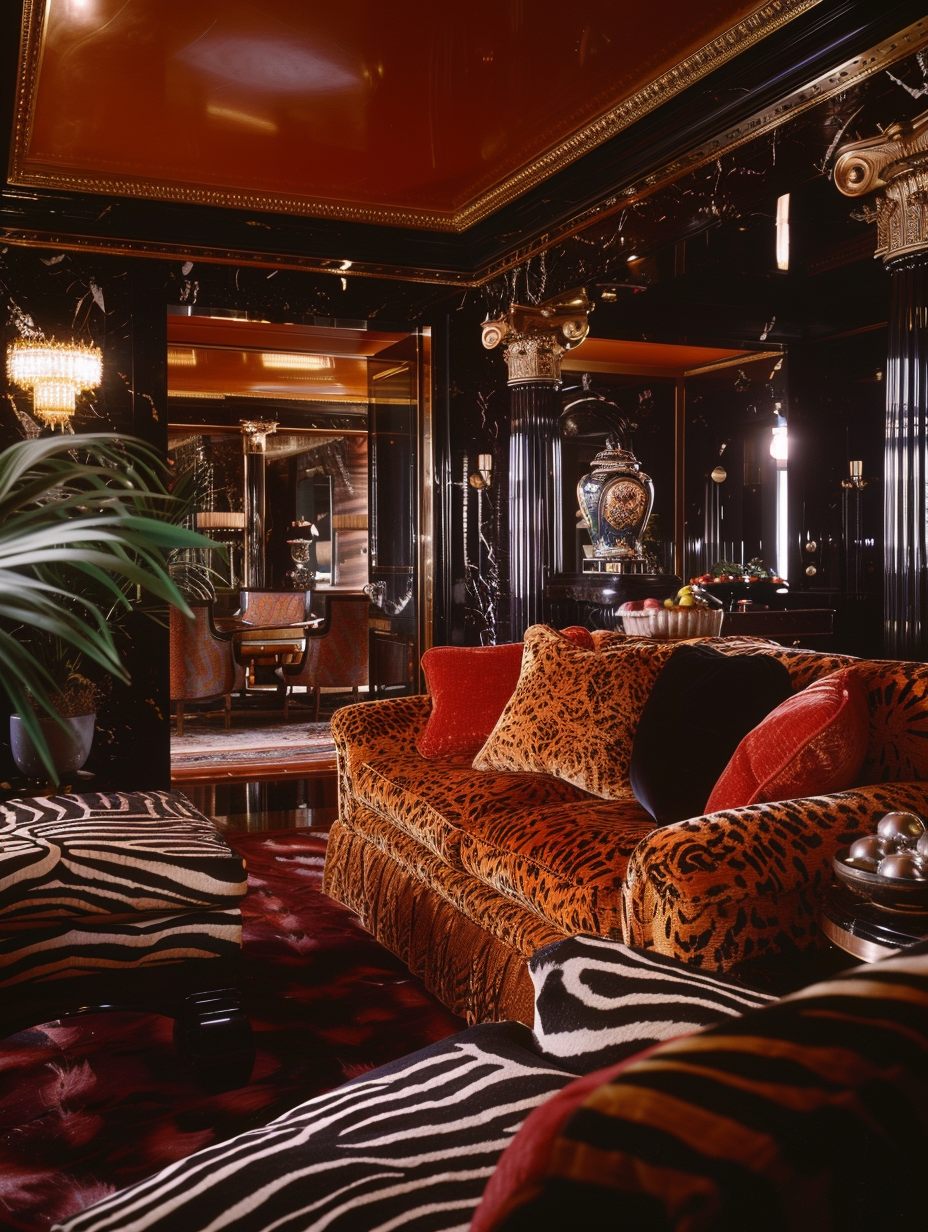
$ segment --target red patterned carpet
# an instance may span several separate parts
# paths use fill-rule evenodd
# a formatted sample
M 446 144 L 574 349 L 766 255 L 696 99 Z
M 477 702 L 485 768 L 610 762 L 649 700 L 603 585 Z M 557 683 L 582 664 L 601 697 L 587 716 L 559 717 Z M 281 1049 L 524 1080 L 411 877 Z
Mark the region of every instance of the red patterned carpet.
M 322 894 L 320 887 L 327 835 L 315 829 L 230 836 L 229 840 L 247 858 L 250 890 L 246 899 L 243 991 L 256 1038 L 257 1060 L 251 1082 L 240 1091 L 207 1095 L 173 1051 L 171 1021 L 151 1015 L 112 1013 L 46 1025 L 0 1041 L 0 1229 L 35 1231 L 203 1146 L 264 1123 L 289 1108 L 353 1076 L 451 1034 L 463 1026 L 362 929 L 355 916 Z

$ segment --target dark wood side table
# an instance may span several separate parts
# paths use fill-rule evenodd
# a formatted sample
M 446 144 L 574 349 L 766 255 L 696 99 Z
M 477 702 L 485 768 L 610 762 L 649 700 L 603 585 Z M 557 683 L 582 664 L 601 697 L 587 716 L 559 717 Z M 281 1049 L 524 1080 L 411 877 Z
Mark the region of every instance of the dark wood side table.
M 836 882 L 826 890 L 822 903 L 821 918 L 822 931 L 831 943 L 860 961 L 873 962 L 885 957 L 904 947 L 928 937 L 928 912 L 903 911 L 884 909 Z

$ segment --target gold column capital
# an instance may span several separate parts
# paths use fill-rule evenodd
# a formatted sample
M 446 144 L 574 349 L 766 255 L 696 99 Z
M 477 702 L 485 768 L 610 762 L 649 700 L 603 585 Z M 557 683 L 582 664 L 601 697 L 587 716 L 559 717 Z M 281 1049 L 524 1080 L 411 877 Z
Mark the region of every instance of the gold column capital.
M 564 352 L 577 346 L 585 339 L 589 331 L 588 317 L 594 306 L 582 288 L 534 306 L 510 305 L 508 313 L 497 318 L 487 318 L 481 325 L 483 346 L 489 350 L 505 343 L 503 355 L 507 364 L 509 385 L 532 383 L 559 384 L 561 376 L 561 359 Z
M 243 436 L 243 445 L 245 454 L 264 454 L 266 450 L 266 436 L 276 433 L 279 421 L 259 421 L 241 420 L 240 423 Z
M 886 261 L 901 255 L 928 250 L 928 111 L 908 122 L 893 124 L 877 137 L 846 144 L 840 147 L 834 169 L 834 181 L 840 191 L 851 198 L 876 194 L 873 204 L 865 203 L 863 213 L 864 220 L 877 223 L 878 239 L 876 254 Z

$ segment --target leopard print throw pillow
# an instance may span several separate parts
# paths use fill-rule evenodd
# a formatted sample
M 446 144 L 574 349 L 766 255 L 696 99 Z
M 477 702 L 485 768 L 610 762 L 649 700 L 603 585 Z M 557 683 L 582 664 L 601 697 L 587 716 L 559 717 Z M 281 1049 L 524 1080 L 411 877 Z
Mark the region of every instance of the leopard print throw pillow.
M 632 744 L 640 713 L 654 682 L 676 644 L 629 639 L 596 651 L 582 650 L 545 625 L 535 625 L 526 631 L 522 668 L 517 688 L 473 763 L 474 769 L 549 774 L 603 799 L 631 798 L 628 771 Z

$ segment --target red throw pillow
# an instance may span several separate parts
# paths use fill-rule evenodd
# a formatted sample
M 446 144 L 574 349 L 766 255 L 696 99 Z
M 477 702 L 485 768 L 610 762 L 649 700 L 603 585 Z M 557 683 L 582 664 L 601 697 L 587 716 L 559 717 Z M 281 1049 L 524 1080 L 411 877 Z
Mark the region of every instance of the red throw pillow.
M 470 761 L 483 746 L 515 689 L 520 676 L 523 643 L 513 643 L 494 646 L 470 647 L 435 647 L 425 652 L 421 664 L 432 700 L 432 708 L 426 728 L 416 745 L 419 754 L 425 759 L 442 760 L 461 757 Z M 562 635 L 584 649 L 595 649 L 591 633 L 580 625 L 561 630 Z
M 867 690 L 853 666 L 821 678 L 783 702 L 744 737 L 710 795 L 705 812 L 710 813 L 752 804 L 827 794 L 849 788 L 855 781 L 867 750 L 869 730 Z
M 494 646 L 472 647 L 432 647 L 422 657 L 421 663 L 432 701 L 432 708 L 426 728 L 415 745 L 422 758 L 441 760 L 458 757 L 473 758 L 485 742 L 517 685 L 521 668 L 523 646 L 521 642 Z

